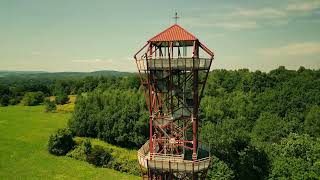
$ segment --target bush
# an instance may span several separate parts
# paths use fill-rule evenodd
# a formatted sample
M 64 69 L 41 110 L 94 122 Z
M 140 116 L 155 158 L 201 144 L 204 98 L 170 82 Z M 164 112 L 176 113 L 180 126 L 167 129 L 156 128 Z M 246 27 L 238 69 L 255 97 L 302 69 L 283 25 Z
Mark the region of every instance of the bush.
M 90 163 L 95 165 L 96 166 L 107 166 L 111 159 L 111 153 L 105 150 L 102 146 L 96 145 L 94 145 L 87 157 L 87 161 Z
M 85 161 L 87 160 L 87 156 L 84 149 L 84 146 L 80 145 L 79 146 L 75 146 L 77 147 L 67 153 L 66 156 L 73 158 L 78 160 Z
M 10 106 L 11 105 L 15 105 L 19 104 L 22 99 L 22 96 L 13 96 L 15 97 L 11 97 L 9 101 Z
M 71 157 L 75 159 L 85 161 L 87 160 L 87 156 L 91 153 L 92 146 L 91 143 L 89 139 L 85 139 L 84 141 L 74 149 L 67 154 L 67 156 Z
M 33 106 L 38 105 L 44 101 L 44 95 L 43 93 L 39 91 L 40 92 L 29 92 L 25 93 L 25 94 L 22 100 L 22 104 L 26 106 Z
M 77 147 L 73 150 L 68 153 L 67 156 L 77 159 L 85 161 L 85 160 L 94 165 L 99 166 L 105 167 L 124 172 L 136 175 L 140 175 L 140 170 L 137 161 L 136 151 L 122 148 L 112 145 L 97 139 L 88 139 L 80 137 L 75 137 L 74 140 Z
M 58 105 L 57 106 L 56 112 L 69 113 L 73 113 L 74 111 L 74 106 L 76 106 L 72 103 L 68 103 L 70 104 Z
M 5 96 L 4 94 L 1 98 L 0 96 L 0 105 L 3 106 L 8 106 L 9 104 L 9 96 L 5 94 Z
M 51 154 L 60 155 L 64 155 L 73 148 L 74 144 L 74 142 L 72 138 L 72 132 L 65 128 L 61 129 L 59 129 L 53 134 L 49 137 L 48 146 L 48 150 Z
M 55 102 L 51 101 L 48 99 L 47 100 L 46 99 L 44 103 L 45 105 L 45 112 L 55 112 L 57 108 Z
M 61 105 L 66 104 L 69 100 L 69 98 L 67 94 L 65 93 L 61 93 L 57 95 L 56 98 L 56 103 Z
M 84 151 L 87 155 L 91 153 L 92 147 L 91 141 L 89 139 L 85 139 L 85 140 L 82 144 L 84 148 Z

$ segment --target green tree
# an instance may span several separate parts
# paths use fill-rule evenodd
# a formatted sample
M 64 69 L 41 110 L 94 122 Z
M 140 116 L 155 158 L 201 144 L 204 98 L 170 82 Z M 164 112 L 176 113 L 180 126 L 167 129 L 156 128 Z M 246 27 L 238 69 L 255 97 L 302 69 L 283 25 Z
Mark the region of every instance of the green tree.
M 274 150 L 273 158 L 272 169 L 270 176 L 270 179 L 319 179 L 320 175 L 320 139 L 313 138 L 308 135 L 300 135 L 291 133 L 288 137 L 281 140 L 280 144 L 276 144 L 273 146 Z
M 23 105 L 28 106 L 33 106 L 38 105 L 44 101 L 44 95 L 43 93 L 39 91 L 40 92 L 29 92 L 25 93 L 25 94 L 22 100 Z
M 78 96 L 75 107 L 75 111 L 72 118 L 69 122 L 70 129 L 78 136 L 97 137 L 110 143 L 125 147 L 138 147 L 145 142 L 148 132 L 147 126 L 148 114 L 145 107 L 145 103 L 141 91 L 133 90 L 107 90 L 105 91 L 97 89 L 91 93 L 88 93 L 84 96 Z
M 305 132 L 311 135 L 312 136 L 316 137 L 320 137 L 320 107 L 318 106 L 313 106 L 308 113 L 305 120 L 304 124 L 304 128 Z
M 257 142 L 261 142 L 270 143 L 278 142 L 282 139 L 280 138 L 286 137 L 288 133 L 286 129 L 285 130 L 286 125 L 283 119 L 279 117 L 276 115 L 268 113 L 262 113 L 259 118 L 256 122 L 255 125 L 252 130 L 252 135 L 253 139 Z
M 243 119 L 227 119 L 220 123 L 216 124 L 209 122 L 202 124 L 201 135 L 202 140 L 211 144 L 212 153 L 217 157 L 228 165 L 234 173 L 235 179 L 264 179 L 268 175 L 269 169 L 269 160 L 265 152 L 256 148 L 249 144 L 250 143 L 249 134 L 246 130 Z
M 69 98 L 67 94 L 63 92 L 59 93 L 56 97 L 55 102 L 56 100 L 56 103 L 61 105 L 66 104 L 69 100 Z
M 8 106 L 9 104 L 10 95 L 9 97 L 10 94 L 10 89 L 6 86 L 4 86 L 0 84 L 0 106 Z
M 217 180 L 230 180 L 235 179 L 235 176 L 233 170 L 224 162 L 220 160 L 216 157 L 213 157 L 210 168 L 208 172 L 208 179 Z

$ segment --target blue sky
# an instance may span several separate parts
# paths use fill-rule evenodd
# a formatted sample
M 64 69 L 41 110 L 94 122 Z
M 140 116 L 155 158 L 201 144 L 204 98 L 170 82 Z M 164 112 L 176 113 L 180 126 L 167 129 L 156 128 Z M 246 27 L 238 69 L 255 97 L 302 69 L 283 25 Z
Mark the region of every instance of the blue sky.
M 268 71 L 282 65 L 290 69 L 296 69 L 300 66 L 315 69 L 320 69 L 320 0 L 284 0 L 252 1 L 244 0 L 224 1 L 204 0 L 200 1 L 188 0 L 169 0 L 155 1 L 145 0 L 129 1 L 119 0 L 115 1 L 99 0 L 0 0 L 0 70 L 70 71 L 87 71 L 104 70 L 135 71 L 136 67 L 132 58 L 133 54 L 143 46 L 147 40 L 171 25 L 175 21 L 171 18 L 176 10 L 181 17 L 178 23 L 196 36 L 216 54 L 215 62 L 212 68 L 221 69 L 232 69 L 247 68 L 251 70 L 257 70 Z

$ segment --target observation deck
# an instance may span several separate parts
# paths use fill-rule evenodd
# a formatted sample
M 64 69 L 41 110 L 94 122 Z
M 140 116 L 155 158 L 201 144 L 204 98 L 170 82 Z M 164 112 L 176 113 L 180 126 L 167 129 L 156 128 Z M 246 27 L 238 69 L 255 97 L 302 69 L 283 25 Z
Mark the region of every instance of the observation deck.
M 149 142 L 148 140 L 138 151 L 138 158 L 139 164 L 143 167 L 147 169 L 151 169 L 164 171 L 171 172 L 177 172 L 194 173 L 202 171 L 208 169 L 211 159 L 211 157 L 209 153 L 204 155 L 198 159 L 193 161 L 186 158 L 181 155 L 166 154 L 154 153 L 150 155 L 152 155 L 152 159 L 150 159 Z M 202 149 L 199 147 L 200 150 L 205 151 L 207 150 Z
M 170 59 L 166 58 L 148 59 L 143 59 L 137 60 L 137 65 L 140 70 L 191 70 L 209 70 L 211 65 L 212 59 L 204 58 L 186 58 L 180 57 L 182 58 L 174 58 Z

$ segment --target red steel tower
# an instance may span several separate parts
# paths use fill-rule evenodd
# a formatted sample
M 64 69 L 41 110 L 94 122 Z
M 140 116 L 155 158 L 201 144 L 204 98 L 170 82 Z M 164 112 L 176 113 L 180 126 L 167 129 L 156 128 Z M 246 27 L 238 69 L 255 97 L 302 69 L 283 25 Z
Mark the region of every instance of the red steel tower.
M 143 178 L 154 179 L 204 179 L 211 160 L 210 151 L 198 141 L 198 129 L 199 121 L 198 114 L 199 106 L 213 58 L 214 54 L 193 35 L 177 24 L 175 24 L 148 40 L 146 44 L 133 56 L 136 62 L 141 82 L 144 88 L 146 101 L 150 115 L 149 123 L 150 133 L 149 140 L 139 149 L 138 154 L 139 163 L 142 168 Z

